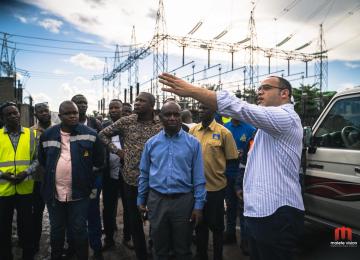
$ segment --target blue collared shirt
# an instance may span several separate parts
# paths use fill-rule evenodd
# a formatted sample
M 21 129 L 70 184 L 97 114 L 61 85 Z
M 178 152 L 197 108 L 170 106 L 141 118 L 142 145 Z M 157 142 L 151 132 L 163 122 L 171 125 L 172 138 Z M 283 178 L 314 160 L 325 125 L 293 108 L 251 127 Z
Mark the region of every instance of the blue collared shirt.
M 222 91 L 217 93 L 217 104 L 219 112 L 248 123 L 259 129 L 255 136 L 254 143 L 248 154 L 248 159 L 243 183 L 244 203 L 244 215 L 251 217 L 263 217 L 271 215 L 280 207 L 287 205 L 304 211 L 304 208 L 299 179 L 299 172 L 301 156 L 303 132 L 300 119 L 291 103 L 275 107 L 271 106 L 267 107 L 254 105 L 240 100 L 235 97 L 231 96 L 226 92 Z
M 206 196 L 204 171 L 201 146 L 199 142 L 196 138 L 188 134 L 181 129 L 178 133 L 171 137 L 166 134 L 163 130 L 148 140 L 145 145 L 142 155 L 140 165 L 140 171 L 137 202 L 138 205 L 146 205 L 146 199 L 150 188 L 164 194 L 186 193 L 194 191 L 195 204 L 194 209 L 203 209 Z

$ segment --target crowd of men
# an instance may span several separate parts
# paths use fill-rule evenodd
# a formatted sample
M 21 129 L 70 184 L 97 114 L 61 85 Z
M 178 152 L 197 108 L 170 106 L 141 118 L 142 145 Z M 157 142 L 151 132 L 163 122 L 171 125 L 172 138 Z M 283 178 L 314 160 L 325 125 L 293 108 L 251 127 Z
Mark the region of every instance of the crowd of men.
M 230 95 L 226 91 L 215 92 L 194 86 L 172 75 L 165 73 L 160 76 L 161 82 L 167 86 L 162 89 L 184 97 L 191 97 L 199 101 L 198 112 L 199 123 L 195 124 L 190 111 L 181 109 L 175 98 L 167 99 L 158 114 L 154 109 L 155 99 L 151 93 L 141 92 L 135 99 L 133 112 L 131 105 L 118 99 L 111 100 L 108 109 L 108 120 L 87 116 L 88 101 L 81 93 L 60 104 L 59 113 L 60 124 L 52 125 L 48 103 L 35 104 L 35 114 L 38 123 L 30 128 L 21 126 L 19 111 L 15 103 L 7 102 L 1 105 L 0 112 L 4 125 L 0 131 L 0 260 L 13 260 L 11 240 L 13 215 L 16 208 L 19 244 L 23 251 L 23 259 L 32 260 L 39 250 L 45 204 L 49 214 L 50 230 L 51 260 L 66 259 L 74 256 L 78 259 L 89 259 L 89 245 L 95 259 L 104 259 L 102 252 L 115 247 L 116 220 L 119 196 L 123 207 L 123 245 L 134 250 L 138 260 L 153 259 L 208 259 L 209 230 L 212 232 L 213 260 L 223 260 L 223 244 L 236 243 L 236 220 L 240 219 L 240 246 L 244 255 L 250 255 L 251 259 L 291 259 L 303 230 L 304 209 L 299 179 L 299 172 L 302 143 L 302 129 L 300 120 L 291 103 L 291 85 L 285 79 L 278 77 L 269 77 L 262 82 L 258 89 L 258 105 L 250 104 Z M 150 220 L 149 249 L 146 242 L 143 225 L 146 220 Z M 196 246 L 196 255 L 192 255 L 191 246 L 193 241 Z M 221 116 L 231 117 L 225 125 Z M 100 214 L 100 203 L 101 193 L 103 210 Z

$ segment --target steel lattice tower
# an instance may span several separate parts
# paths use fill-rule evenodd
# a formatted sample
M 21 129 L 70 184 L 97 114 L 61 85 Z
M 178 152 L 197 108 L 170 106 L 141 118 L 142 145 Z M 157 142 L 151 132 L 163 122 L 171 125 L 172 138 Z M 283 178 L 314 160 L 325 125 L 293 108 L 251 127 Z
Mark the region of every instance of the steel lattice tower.
M 166 72 L 168 69 L 168 42 L 166 38 L 167 34 L 166 29 L 166 23 L 165 19 L 164 10 L 163 0 L 159 0 L 159 7 L 157 13 L 156 20 L 155 33 L 152 41 L 154 46 L 153 57 L 153 78 L 154 80 L 153 85 L 153 89 L 155 89 L 156 105 L 157 110 L 160 108 L 159 91 L 158 75 L 163 72 Z M 165 99 L 165 92 L 162 93 L 162 101 L 166 100 Z
M 323 33 L 323 27 L 321 23 L 320 26 L 320 33 L 319 38 L 317 43 L 318 51 L 315 55 L 316 62 L 315 63 L 315 83 L 319 84 L 320 96 L 320 109 L 322 109 L 323 105 L 322 96 L 323 92 L 327 90 L 328 72 L 328 59 L 326 46 Z
M 255 89 L 255 84 L 256 80 L 255 80 L 258 76 L 258 62 L 256 53 L 257 51 L 257 36 L 255 24 L 254 13 L 255 7 L 254 7 L 251 12 L 250 19 L 249 18 L 248 32 L 249 44 L 246 48 L 247 64 L 248 62 L 246 69 L 246 73 L 248 81 L 248 86 L 249 90 L 252 90 L 252 93 Z
M 114 79 L 113 82 L 113 98 L 118 97 L 116 98 L 120 99 L 121 93 L 121 73 L 118 73 Z M 118 44 L 117 43 L 114 58 L 113 70 L 114 69 L 115 69 L 119 66 L 120 62 L 120 52 Z M 117 94 L 116 92 L 115 90 L 117 90 Z
M 137 58 L 131 65 L 128 70 L 128 86 L 130 89 L 130 86 L 134 88 L 135 88 L 137 83 L 138 83 L 138 72 L 139 70 L 138 65 L 139 61 Z M 137 51 L 136 45 L 136 41 L 135 26 L 133 26 L 132 31 L 131 40 L 131 44 L 129 50 L 129 55 L 135 55 L 135 54 Z

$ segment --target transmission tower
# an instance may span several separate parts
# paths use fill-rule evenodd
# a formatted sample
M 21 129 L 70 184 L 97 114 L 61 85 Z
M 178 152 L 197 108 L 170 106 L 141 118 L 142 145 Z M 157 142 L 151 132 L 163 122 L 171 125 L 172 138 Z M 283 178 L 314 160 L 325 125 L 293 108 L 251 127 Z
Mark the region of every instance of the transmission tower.
M 249 91 L 250 89 L 252 94 L 253 93 L 255 89 L 255 84 L 256 80 L 255 80 L 258 76 L 258 70 L 257 49 L 258 45 L 257 44 L 257 36 L 255 23 L 254 14 L 255 7 L 253 7 L 250 17 L 248 27 L 248 34 L 249 44 L 246 48 L 247 64 L 248 62 L 246 72 L 248 80 L 248 85 Z
M 128 87 L 130 88 L 134 88 L 138 82 L 138 73 L 139 69 L 138 66 L 139 60 L 137 59 L 135 59 L 133 63 L 131 65 L 128 70 Z M 132 31 L 131 40 L 131 44 L 129 50 L 129 56 L 134 55 L 137 53 L 136 41 L 135 26 L 133 26 Z
M 160 107 L 159 96 L 159 84 L 157 79 L 159 74 L 168 70 L 168 42 L 166 38 L 167 33 L 166 30 L 166 24 L 164 10 L 163 0 L 159 0 L 159 7 L 157 13 L 156 20 L 155 33 L 152 41 L 154 46 L 153 59 L 153 77 L 154 81 L 153 85 L 153 89 L 155 89 L 155 93 L 157 104 L 157 109 L 161 108 Z M 162 101 L 166 100 L 165 99 L 165 92 L 163 93 Z
M 324 90 L 326 91 L 327 89 L 328 73 L 328 59 L 326 46 L 323 33 L 323 26 L 324 25 L 320 24 L 320 34 L 317 43 L 318 52 L 316 53 L 315 54 L 315 83 L 319 83 L 320 97 L 320 109 L 322 109 L 323 105 L 322 95 Z
M 9 56 L 9 49 L 10 49 L 8 45 L 8 34 L 4 33 L 3 34 L 3 40 L 1 49 L 0 60 L 0 76 L 3 77 L 3 76 L 8 77 L 14 77 L 16 76 L 15 59 L 16 48 L 12 48 L 11 56 Z
M 118 73 L 113 80 L 113 98 L 115 98 L 115 97 L 119 99 L 121 94 L 121 73 Z M 119 45 L 116 45 L 116 48 L 114 58 L 113 70 L 119 66 L 120 62 L 120 54 Z

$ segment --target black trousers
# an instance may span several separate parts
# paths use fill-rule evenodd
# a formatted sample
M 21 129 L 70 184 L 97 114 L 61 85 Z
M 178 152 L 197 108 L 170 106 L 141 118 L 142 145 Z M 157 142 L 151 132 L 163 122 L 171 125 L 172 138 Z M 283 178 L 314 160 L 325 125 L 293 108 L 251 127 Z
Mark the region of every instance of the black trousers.
M 224 217 L 224 204 L 225 188 L 219 191 L 207 192 L 207 196 L 205 205 L 203 211 L 203 221 L 196 229 L 197 253 L 201 260 L 207 260 L 208 258 L 207 249 L 208 251 L 209 228 L 212 232 L 213 238 L 213 260 L 222 260 L 223 246 Z
M 33 215 L 34 235 L 33 233 L 34 241 L 34 247 L 37 252 L 39 249 L 40 242 L 42 231 L 42 226 L 43 214 L 45 207 L 45 203 L 41 195 L 41 182 L 36 182 L 34 183 L 33 202 Z
M 123 207 L 123 222 L 124 226 L 123 231 L 123 240 L 128 241 L 131 239 L 129 221 L 128 207 L 126 206 L 126 202 L 124 188 L 124 182 L 120 173 L 118 180 L 108 177 L 104 177 L 103 182 L 103 218 L 105 237 L 105 242 L 114 242 L 113 238 L 116 226 L 116 219 L 117 211 L 118 199 L 119 193 L 121 198 Z
M 295 250 L 304 230 L 304 212 L 298 209 L 288 206 L 284 206 L 277 209 L 274 214 L 266 217 L 257 218 L 253 217 L 245 217 L 245 223 L 250 239 L 250 252 L 251 260 L 291 260 L 293 256 L 293 251 Z
M 12 231 L 12 225 L 14 209 L 16 209 L 17 213 L 17 220 L 19 232 L 17 233 L 22 237 L 19 237 L 19 241 L 21 241 L 23 250 L 23 260 L 33 260 L 34 258 L 33 225 L 34 227 L 32 209 L 33 205 L 33 194 L 23 195 L 16 194 L 11 196 L 0 197 L 0 260 L 13 260 L 12 253 L 11 239 Z
M 137 198 L 138 190 L 136 186 L 132 186 L 124 183 L 124 188 L 126 201 L 128 210 L 130 227 L 131 236 L 133 240 L 136 256 L 138 260 L 147 260 L 147 254 L 145 236 L 144 232 L 142 219 L 137 207 Z
M 151 225 L 151 235 L 153 242 L 156 260 L 168 260 L 170 247 L 171 247 L 175 254 L 177 260 L 191 260 L 191 246 L 192 224 L 190 221 L 192 211 L 194 204 L 194 197 L 193 193 L 165 195 L 150 189 L 147 205 L 149 210 L 149 218 Z

